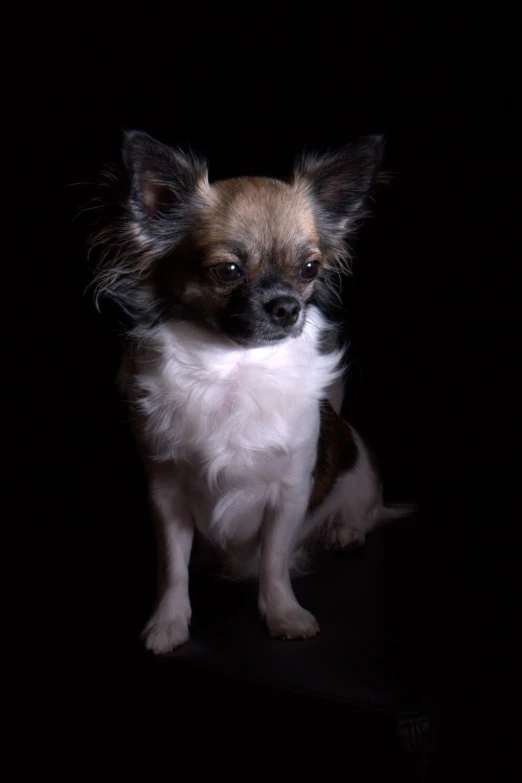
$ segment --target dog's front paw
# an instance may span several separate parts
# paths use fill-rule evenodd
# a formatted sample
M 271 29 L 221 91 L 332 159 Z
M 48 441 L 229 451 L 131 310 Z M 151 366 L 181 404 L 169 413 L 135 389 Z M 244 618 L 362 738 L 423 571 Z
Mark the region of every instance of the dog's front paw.
M 181 618 L 176 618 L 171 620 L 150 621 L 143 633 L 145 647 L 150 651 L 156 654 L 165 654 L 170 652 L 187 642 L 189 638 L 189 627 L 187 622 Z
M 189 638 L 189 626 L 191 615 L 190 604 L 185 598 L 179 599 L 179 594 L 167 592 L 162 598 L 158 607 L 147 624 L 142 635 L 146 649 L 156 654 L 166 654 L 187 642 Z
M 297 605 L 279 613 L 267 615 L 265 619 L 271 635 L 285 639 L 309 638 L 315 636 L 319 631 L 319 625 L 315 617 L 309 612 L 303 608 Z

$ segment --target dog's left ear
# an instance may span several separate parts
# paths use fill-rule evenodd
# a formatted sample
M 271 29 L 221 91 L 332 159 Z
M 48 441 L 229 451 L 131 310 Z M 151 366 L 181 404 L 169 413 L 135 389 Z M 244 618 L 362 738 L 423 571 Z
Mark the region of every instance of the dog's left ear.
M 318 227 L 325 237 L 336 244 L 353 228 L 356 222 L 366 214 L 367 202 L 381 165 L 384 144 L 382 136 L 373 135 L 364 137 L 352 144 L 345 146 L 338 150 L 320 155 L 315 154 L 303 156 L 297 163 L 294 171 L 293 186 L 304 194 L 312 203 L 317 215 Z

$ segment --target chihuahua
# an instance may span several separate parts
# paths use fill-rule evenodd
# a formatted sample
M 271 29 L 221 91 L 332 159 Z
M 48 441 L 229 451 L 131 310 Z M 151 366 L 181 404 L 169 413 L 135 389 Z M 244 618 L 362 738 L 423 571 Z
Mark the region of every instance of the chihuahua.
M 308 638 L 320 631 L 316 618 L 296 601 L 290 576 L 303 570 L 311 545 L 340 548 L 363 543 L 366 534 L 380 522 L 408 514 L 410 506 L 384 506 L 379 475 L 361 436 L 341 417 L 343 353 L 321 301 L 335 286 L 339 273 L 350 271 L 346 240 L 367 213 L 368 202 L 381 165 L 382 137 L 370 136 L 332 152 L 302 156 L 289 182 L 256 176 L 209 182 L 205 161 L 160 143 L 145 133 L 134 131 L 124 134 L 121 174 L 111 176 L 118 212 L 91 240 L 103 253 L 95 277 L 97 299 L 112 297 L 129 318 L 127 346 L 118 383 L 129 404 L 131 424 L 148 476 L 151 509 L 156 522 L 162 558 L 162 586 L 156 607 L 144 631 L 145 646 L 154 653 L 165 654 L 188 641 L 191 610 L 189 595 L 189 564 L 195 531 L 217 551 L 231 576 L 258 579 L 258 607 L 271 635 L 287 639 Z

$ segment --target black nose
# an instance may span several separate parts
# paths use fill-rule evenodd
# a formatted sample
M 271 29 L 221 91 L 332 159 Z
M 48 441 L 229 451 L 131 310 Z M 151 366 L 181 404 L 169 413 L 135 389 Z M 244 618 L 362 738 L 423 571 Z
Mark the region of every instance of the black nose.
M 299 302 L 295 297 L 284 295 L 270 300 L 265 306 L 266 311 L 270 314 L 272 320 L 277 326 L 289 327 L 296 323 L 300 312 L 301 306 Z

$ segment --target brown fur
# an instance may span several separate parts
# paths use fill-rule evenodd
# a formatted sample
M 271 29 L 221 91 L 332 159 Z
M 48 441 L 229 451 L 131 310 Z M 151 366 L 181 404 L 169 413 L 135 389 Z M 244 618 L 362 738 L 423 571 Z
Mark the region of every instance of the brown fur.
M 296 191 L 286 183 L 273 179 L 252 177 L 226 180 L 211 185 L 207 206 L 200 216 L 198 235 L 200 248 L 203 252 L 203 264 L 207 266 L 239 256 L 238 260 L 245 265 L 250 278 L 270 275 L 273 266 L 293 280 L 299 267 L 311 257 L 319 258 L 319 236 L 312 209 Z
M 317 461 L 314 473 L 315 482 L 309 505 L 311 511 L 318 507 L 328 495 L 340 474 L 350 470 L 355 466 L 358 455 L 358 450 L 349 426 L 333 409 L 329 401 L 322 401 L 321 406 L 321 418 Z

